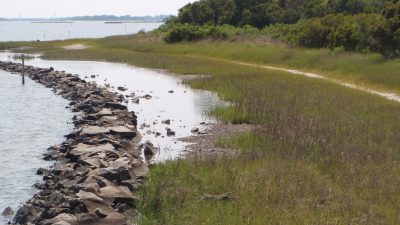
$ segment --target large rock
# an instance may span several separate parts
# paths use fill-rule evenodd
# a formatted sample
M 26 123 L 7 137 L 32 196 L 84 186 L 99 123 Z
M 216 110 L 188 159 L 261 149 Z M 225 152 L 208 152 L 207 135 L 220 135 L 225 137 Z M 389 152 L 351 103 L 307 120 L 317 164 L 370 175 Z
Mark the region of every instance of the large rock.
M 116 126 L 114 127 L 110 127 L 109 129 L 111 134 L 120 136 L 121 137 L 127 139 L 134 139 L 132 138 L 136 137 L 136 131 L 135 131 L 132 129 L 125 126 Z
M 111 122 L 119 120 L 118 119 L 118 117 L 116 116 L 105 116 L 101 117 L 100 121 Z
M 152 156 L 154 155 L 159 151 L 158 148 L 155 147 L 150 141 L 146 141 L 143 146 L 144 155 L 147 156 Z
M 111 102 L 107 102 L 105 105 L 106 108 L 117 109 L 123 110 L 127 110 L 127 106 L 117 103 Z
M 100 188 L 100 186 L 96 183 L 98 182 L 86 182 L 78 185 L 79 189 L 84 190 L 82 191 L 88 192 L 97 193 L 97 192 Z
M 121 138 L 130 139 L 136 137 L 136 132 L 133 128 L 135 127 L 130 128 L 126 126 L 115 126 L 111 127 L 91 126 L 87 126 L 83 127 L 80 133 L 81 136 L 94 136 L 98 135 L 107 134 L 117 135 L 121 137 Z M 110 119 L 116 120 L 119 118 L 115 117 L 113 118 Z
M 98 126 L 86 126 L 84 127 L 83 127 L 80 133 L 80 135 L 94 136 L 97 135 L 103 134 L 107 134 L 111 131 L 107 128 Z
M 123 225 L 127 224 L 127 220 L 125 216 L 123 214 L 117 213 L 111 213 L 106 216 L 107 217 L 99 216 L 97 213 L 93 212 L 92 212 L 80 215 L 79 222 L 78 220 L 77 225 Z
M 127 187 L 123 186 L 107 186 L 105 187 L 100 189 L 99 192 L 99 196 L 103 198 L 118 198 L 129 199 L 134 200 L 135 198 L 133 194 Z
M 109 109 L 107 108 L 102 109 L 100 112 L 99 112 L 95 114 L 97 117 L 109 116 L 113 116 L 113 112 Z
M 110 168 L 101 168 L 93 171 L 93 173 L 97 175 L 98 176 L 103 177 L 112 182 L 116 182 L 125 180 L 129 180 L 135 178 L 128 169 L 121 167 L 117 169 L 115 169 L 108 167 Z
M 44 224 L 76 224 L 78 219 L 77 218 L 75 215 L 63 213 L 51 219 L 47 220 L 44 221 Z
M 114 161 L 112 161 L 110 163 L 110 167 L 115 170 L 117 170 L 122 168 L 123 169 L 129 169 L 129 165 L 130 159 L 126 157 L 122 157 L 118 159 Z
M 44 210 L 36 207 L 35 207 L 31 204 L 26 204 L 18 210 L 14 218 L 14 222 L 20 224 L 26 224 L 33 221 L 34 219 L 39 218 L 43 211 Z
M 96 146 L 90 145 L 88 145 L 80 143 L 72 149 L 69 153 L 71 155 L 75 157 L 79 157 L 85 155 L 89 155 L 100 153 L 105 153 L 107 154 L 109 152 L 115 153 L 115 149 L 114 146 L 109 143 L 108 143 L 101 145 Z
M 120 86 L 117 88 L 119 91 L 124 91 L 122 92 L 127 91 L 127 88 Z
M 105 200 L 95 194 L 90 192 L 82 191 L 81 189 L 77 195 L 76 193 L 77 197 L 78 197 L 83 200 L 89 200 L 95 202 L 102 202 Z
M 159 149 L 154 146 L 150 141 L 146 141 L 143 145 L 143 149 L 145 160 L 148 162 L 152 161 L 152 160 L 157 153 L 158 153 Z
M 8 217 L 14 215 L 14 212 L 12 208 L 11 207 L 7 207 L 2 213 L 2 216 L 4 216 Z
M 92 166 L 96 168 L 100 168 L 102 165 L 102 163 L 100 159 L 99 158 L 89 157 L 90 158 L 82 159 L 81 160 L 77 162 L 79 163 L 83 163 L 83 164 Z

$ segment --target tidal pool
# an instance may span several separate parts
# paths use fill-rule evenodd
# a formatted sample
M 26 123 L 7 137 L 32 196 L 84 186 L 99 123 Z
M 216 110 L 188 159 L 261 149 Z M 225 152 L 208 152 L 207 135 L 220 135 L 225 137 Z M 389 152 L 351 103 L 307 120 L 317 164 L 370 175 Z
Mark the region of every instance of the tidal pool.
M 129 110 L 135 111 L 138 116 L 138 126 L 139 130 L 143 136 L 143 142 L 150 141 L 161 150 L 155 160 L 160 161 L 175 159 L 185 153 L 187 143 L 180 142 L 176 139 L 192 135 L 191 130 L 194 128 L 201 128 L 203 123 L 211 123 L 216 122 L 214 118 L 207 116 L 207 113 L 215 107 L 224 104 L 216 95 L 208 91 L 193 89 L 184 84 L 180 78 L 166 72 L 135 67 L 124 64 L 102 62 L 86 61 L 72 61 L 44 60 L 36 57 L 25 64 L 42 67 L 52 67 L 57 70 L 65 71 L 69 73 L 77 74 L 89 81 L 95 82 L 100 85 L 110 85 L 110 89 L 125 95 L 134 95 L 134 98 L 146 95 L 150 95 L 151 99 L 139 98 L 139 104 L 133 103 L 130 98 L 128 105 Z M 12 53 L 4 52 L 0 54 L 0 60 L 5 61 L 15 61 Z M 167 136 L 167 127 L 176 133 L 174 136 Z M 117 87 L 123 87 L 127 89 L 126 91 L 120 91 Z M 170 120 L 170 124 L 161 123 L 166 120 Z

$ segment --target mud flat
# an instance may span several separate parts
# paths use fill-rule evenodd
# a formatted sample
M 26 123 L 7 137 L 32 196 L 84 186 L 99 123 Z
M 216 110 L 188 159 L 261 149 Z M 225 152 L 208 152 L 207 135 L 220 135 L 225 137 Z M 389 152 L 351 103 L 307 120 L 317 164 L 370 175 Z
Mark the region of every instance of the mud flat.
M 56 160 L 55 164 L 49 169 L 40 169 L 36 172 L 43 177 L 43 183 L 34 184 L 39 191 L 17 211 L 14 220 L 14 224 L 61 224 L 66 225 L 71 224 L 101 224 L 134 224 L 139 214 L 134 207 L 136 199 L 134 192 L 148 173 L 147 165 L 140 159 L 141 151 L 139 144 L 141 136 L 137 130 L 137 118 L 134 112 L 129 112 L 126 106 L 121 104 L 124 100 L 124 96 L 110 91 L 93 83 L 87 82 L 74 75 L 49 69 L 27 66 L 24 73 L 35 81 L 42 84 L 70 101 L 70 109 L 77 114 L 73 117 L 74 125 L 74 131 L 66 136 L 66 140 L 59 145 L 50 147 L 44 156 L 44 160 Z M 20 73 L 24 70 L 21 64 L 6 62 L 0 62 L 0 69 L 14 73 Z

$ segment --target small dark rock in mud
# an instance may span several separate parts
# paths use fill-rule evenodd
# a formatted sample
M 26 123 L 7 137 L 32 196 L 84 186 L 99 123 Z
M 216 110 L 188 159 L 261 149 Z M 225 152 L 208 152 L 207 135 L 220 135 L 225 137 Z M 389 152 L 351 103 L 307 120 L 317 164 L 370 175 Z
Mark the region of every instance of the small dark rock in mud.
M 6 217 L 14 215 L 14 212 L 12 208 L 11 207 L 7 207 L 2 213 L 2 216 L 6 216 Z

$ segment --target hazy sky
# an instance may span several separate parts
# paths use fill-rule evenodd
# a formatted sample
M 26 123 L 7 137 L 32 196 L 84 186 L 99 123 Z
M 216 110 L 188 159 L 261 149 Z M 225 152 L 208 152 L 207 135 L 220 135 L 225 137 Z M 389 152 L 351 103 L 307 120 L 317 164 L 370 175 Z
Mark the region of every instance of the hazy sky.
M 0 8 L 0 18 L 18 18 L 20 11 L 22 17 L 53 17 L 54 11 L 57 17 L 91 15 L 107 14 L 118 15 L 125 15 L 140 16 L 149 15 L 172 14 L 176 14 L 179 8 L 190 2 L 194 2 L 196 0 L 15 0 L 7 1 L 9 0 L 3 2 L 2 6 Z

